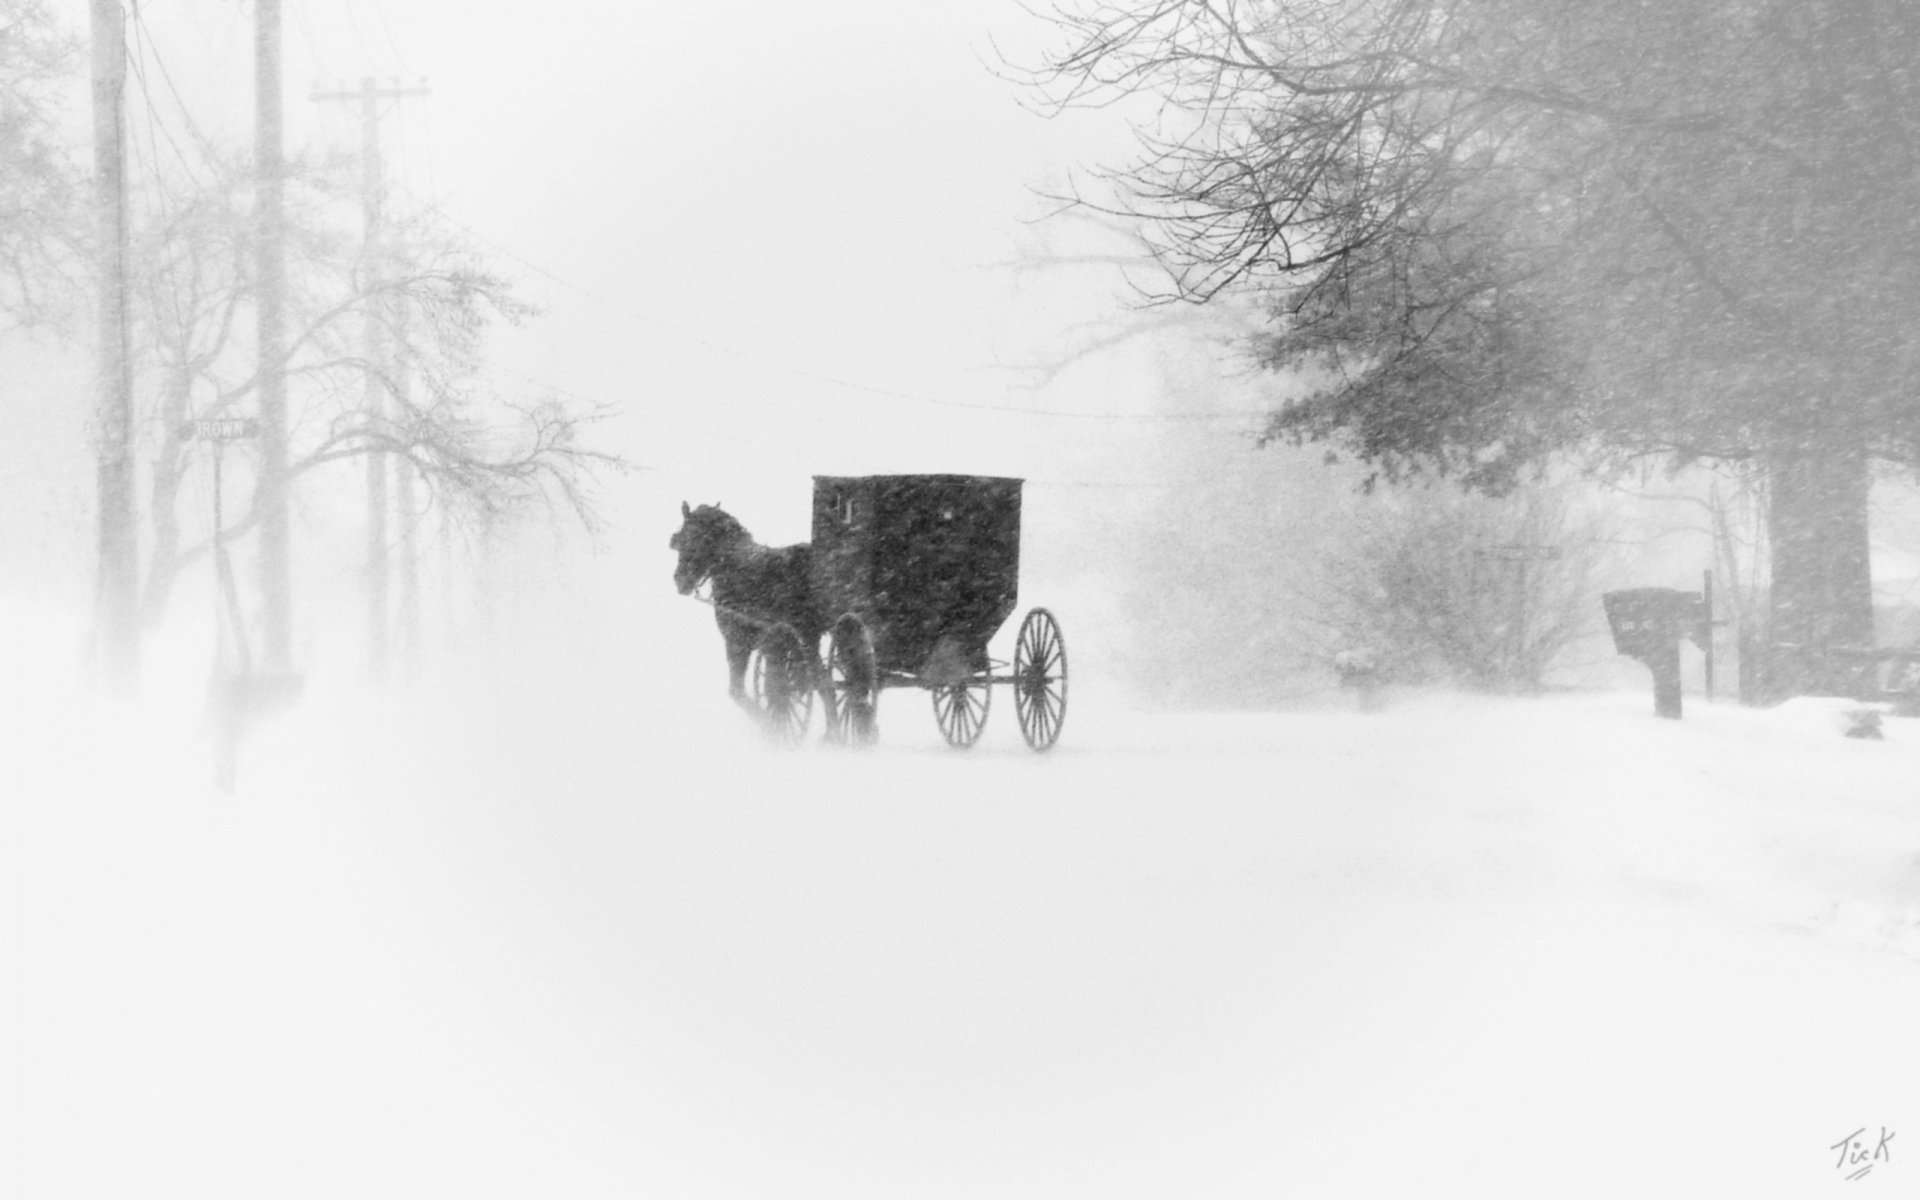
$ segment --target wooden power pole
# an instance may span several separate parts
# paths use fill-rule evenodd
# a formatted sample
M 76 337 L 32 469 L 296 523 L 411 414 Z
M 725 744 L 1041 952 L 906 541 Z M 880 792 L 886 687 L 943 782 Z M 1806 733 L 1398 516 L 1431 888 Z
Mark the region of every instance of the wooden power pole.
M 255 170 L 256 186 L 254 245 L 257 289 L 260 466 L 257 490 L 260 519 L 260 572 L 262 595 L 262 655 L 268 672 L 288 672 L 291 665 L 291 590 L 288 493 L 289 487 L 285 362 L 285 248 L 283 133 L 281 65 L 282 24 L 280 0 L 257 0 L 255 54 L 256 116 Z
M 99 292 L 95 441 L 97 472 L 98 571 L 95 613 L 96 650 L 102 681 L 110 690 L 126 692 L 138 683 L 140 657 L 138 610 L 138 546 L 134 498 L 133 425 L 127 266 L 129 243 L 125 157 L 125 95 L 126 71 L 125 13 L 120 0 L 91 0 L 92 108 L 94 126 L 97 265 Z
M 394 388 L 390 326 L 394 318 L 393 306 L 382 293 L 388 271 L 384 216 L 386 184 L 380 134 L 382 102 L 431 94 L 426 87 L 382 86 L 370 77 L 361 79 L 358 89 L 313 92 L 315 102 L 353 102 L 359 104 L 362 126 L 362 181 L 364 224 L 366 379 L 364 403 L 369 424 L 378 435 L 386 424 L 389 392 Z M 365 455 L 368 522 L 366 540 L 368 669 L 373 679 L 384 680 L 389 674 L 391 658 L 390 616 L 389 515 L 391 509 L 387 452 L 375 446 Z

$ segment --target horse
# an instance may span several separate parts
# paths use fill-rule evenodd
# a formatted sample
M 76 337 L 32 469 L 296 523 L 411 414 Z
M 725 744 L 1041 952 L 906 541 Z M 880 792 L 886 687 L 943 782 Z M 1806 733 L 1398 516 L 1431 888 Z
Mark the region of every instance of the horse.
M 729 695 L 737 702 L 752 707 L 745 693 L 745 675 L 753 649 L 766 632 L 783 624 L 796 634 L 810 662 L 827 625 L 813 590 L 810 543 L 770 549 L 755 542 L 742 524 L 716 504 L 693 508 L 682 501 L 683 526 L 670 538 L 669 547 L 679 553 L 673 581 L 681 595 L 690 594 L 710 580 L 716 621 L 724 641 L 729 673 Z

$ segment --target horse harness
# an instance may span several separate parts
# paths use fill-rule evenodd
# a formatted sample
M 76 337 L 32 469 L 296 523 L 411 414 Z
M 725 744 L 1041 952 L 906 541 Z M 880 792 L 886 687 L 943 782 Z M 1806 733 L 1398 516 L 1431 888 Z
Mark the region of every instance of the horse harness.
M 786 626 L 786 622 L 772 621 L 750 615 L 741 611 L 719 603 L 709 595 L 702 595 L 700 588 L 706 587 L 711 591 L 712 578 L 710 573 L 701 577 L 694 585 L 695 589 L 690 595 L 693 600 L 711 607 L 717 612 L 754 627 L 762 632 Z

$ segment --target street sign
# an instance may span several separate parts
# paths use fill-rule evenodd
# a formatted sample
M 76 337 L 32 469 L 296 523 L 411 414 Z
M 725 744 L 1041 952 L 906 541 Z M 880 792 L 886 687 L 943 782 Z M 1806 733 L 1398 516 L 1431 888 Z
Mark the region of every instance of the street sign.
M 258 433 L 258 422 L 256 418 L 221 417 L 196 419 L 181 423 L 178 434 L 185 440 L 231 441 L 255 438 Z

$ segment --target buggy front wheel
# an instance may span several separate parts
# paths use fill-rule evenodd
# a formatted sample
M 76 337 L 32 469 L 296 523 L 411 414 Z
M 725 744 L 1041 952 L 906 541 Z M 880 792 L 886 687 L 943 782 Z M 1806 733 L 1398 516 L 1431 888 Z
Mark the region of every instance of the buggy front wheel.
M 814 688 L 814 657 L 791 627 L 779 624 L 766 630 L 754 647 L 749 662 L 749 694 L 770 735 L 781 742 L 798 742 L 804 735 L 811 719 Z
M 1016 710 L 1023 736 L 1034 751 L 1046 751 L 1055 744 L 1063 724 L 1067 698 L 1067 661 L 1063 638 L 1058 623 L 1048 610 L 1037 607 L 1028 613 L 1021 626 L 1016 643 L 1013 671 Z

